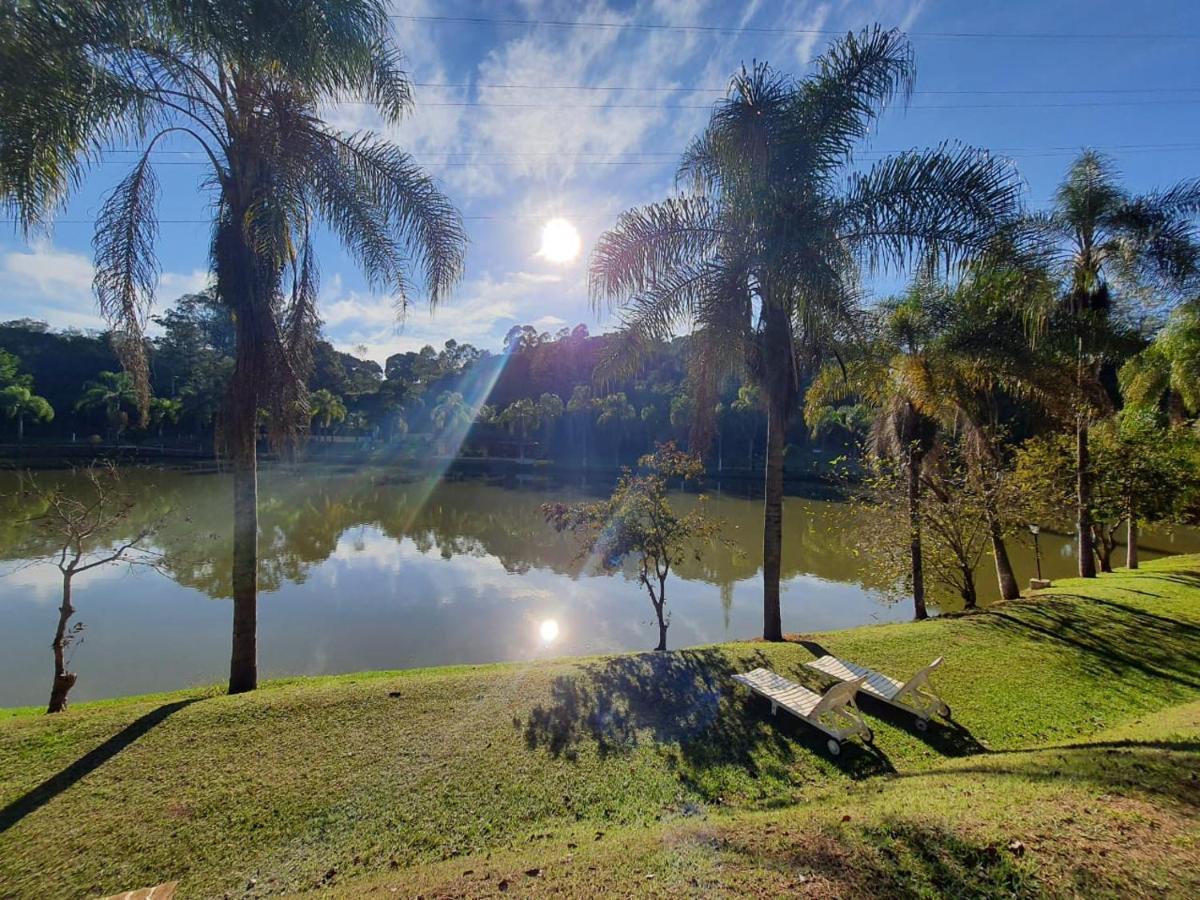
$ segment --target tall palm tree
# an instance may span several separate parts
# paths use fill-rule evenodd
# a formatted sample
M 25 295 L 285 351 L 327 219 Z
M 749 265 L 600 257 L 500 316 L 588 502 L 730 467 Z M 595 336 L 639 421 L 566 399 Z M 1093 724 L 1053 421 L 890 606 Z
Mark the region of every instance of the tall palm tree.
M 1090 424 L 1098 412 L 1097 398 L 1103 395 L 1100 378 L 1113 305 L 1125 288 L 1151 286 L 1159 295 L 1168 297 L 1184 287 L 1196 275 L 1200 252 L 1195 221 L 1200 213 L 1200 180 L 1182 182 L 1167 190 L 1138 196 L 1130 195 L 1120 186 L 1118 173 L 1103 155 L 1087 149 L 1071 164 L 1049 211 L 1031 218 L 1030 225 L 1045 239 L 1049 255 L 1061 275 L 1063 287 L 1056 303 L 1042 306 L 1036 321 L 1045 338 L 1056 338 L 1075 369 L 1076 513 L 1078 571 L 1081 577 L 1095 577 L 1096 568 L 1090 511 L 1092 491 L 1088 442 Z
M 436 404 L 431 411 L 431 420 L 438 432 L 443 445 L 443 452 L 448 455 L 457 453 L 462 441 L 471 425 L 476 420 L 476 414 L 461 392 L 453 391 L 444 391 L 439 396 Z
M 440 190 L 406 153 L 370 132 L 345 133 L 325 123 L 321 113 L 331 102 L 364 101 L 386 126 L 397 126 L 412 106 L 411 87 L 389 33 L 388 6 L 381 0 L 214 0 L 202 4 L 172 0 L 80 0 L 74 3 L 4 3 L 0 18 L 0 193 L 27 230 L 42 223 L 110 145 L 134 146 L 142 152 L 131 171 L 106 198 L 97 221 L 95 286 L 101 308 L 113 324 L 116 349 L 134 379 L 143 416 L 150 401 L 143 324 L 155 288 L 158 186 L 153 151 L 169 140 L 188 142 L 208 163 L 203 184 L 212 194 L 213 223 L 210 250 L 217 296 L 236 323 L 235 365 L 220 425 L 221 444 L 232 458 L 234 475 L 233 636 L 229 686 L 232 693 L 255 688 L 257 681 L 257 411 L 265 409 L 270 438 L 279 447 L 299 439 L 308 422 L 306 378 L 317 328 L 317 267 L 311 239 L 315 225 L 325 224 L 356 258 L 372 285 L 394 291 L 400 311 L 420 287 L 436 305 L 461 274 L 465 243 L 461 218 Z
M 929 402 L 933 377 L 930 347 L 937 330 L 928 309 L 923 303 L 924 287 L 920 279 L 904 296 L 883 302 L 874 317 L 873 336 L 856 356 L 842 363 L 825 365 L 811 382 L 805 397 L 805 416 L 811 428 L 819 424 L 828 408 L 852 398 L 862 402 L 873 413 L 867 445 L 868 452 L 879 460 L 888 460 L 903 471 L 910 532 L 910 579 L 916 620 L 927 618 L 922 547 L 922 471 L 938 438 L 939 424 Z
M 48 422 L 54 419 L 54 409 L 46 399 L 33 393 L 28 386 L 14 384 L 0 389 L 0 408 L 8 418 L 16 419 L 18 442 L 23 442 L 25 420 L 30 420 L 34 422 Z
M 128 421 L 128 413 L 124 410 L 135 408 L 139 401 L 138 393 L 133 377 L 127 372 L 101 371 L 96 379 L 87 381 L 83 386 L 83 393 L 76 403 L 75 410 L 90 410 L 103 409 L 114 439 L 118 441 Z
M 764 638 L 781 640 L 780 591 L 784 436 L 796 406 L 802 375 L 819 361 L 825 339 L 836 324 L 847 318 L 858 294 L 859 269 L 905 265 L 916 254 L 934 250 L 948 263 L 982 245 L 999 225 L 1018 212 L 1020 189 L 1011 167 L 971 148 L 944 146 L 894 155 L 863 171 L 853 171 L 854 151 L 896 96 L 908 97 L 915 76 L 911 45 L 900 32 L 875 28 L 836 40 L 816 62 L 814 74 L 799 83 L 759 64 L 734 76 L 726 99 L 715 107 L 708 126 L 686 152 L 677 175 L 690 192 L 625 213 L 597 243 L 589 269 L 593 302 L 608 302 L 622 309 L 624 339 L 615 343 L 624 360 L 691 323 L 695 330 L 694 374 L 699 442 L 716 380 L 731 369 L 741 370 L 762 392 L 768 419 L 764 514 Z

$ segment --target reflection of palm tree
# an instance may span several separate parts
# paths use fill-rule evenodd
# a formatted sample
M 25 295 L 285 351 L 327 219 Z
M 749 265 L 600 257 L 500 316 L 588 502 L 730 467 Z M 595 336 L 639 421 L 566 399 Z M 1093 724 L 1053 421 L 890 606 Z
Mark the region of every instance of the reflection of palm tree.
M 108 371 L 101 371 L 95 380 L 90 380 L 84 384 L 84 391 L 76 404 L 76 410 L 88 410 L 103 409 L 110 429 L 110 434 L 117 442 L 129 420 L 128 415 L 122 407 L 134 408 L 139 400 L 132 376 L 126 372 L 117 373 Z
M 855 147 L 895 95 L 907 93 L 914 75 L 911 46 L 900 32 L 875 29 L 839 39 L 816 64 L 816 74 L 798 84 L 762 65 L 734 76 L 729 97 L 715 108 L 707 128 L 684 156 L 679 175 L 694 186 L 694 193 L 627 212 L 598 243 L 591 263 L 592 296 L 623 305 L 624 344 L 633 356 L 691 322 L 695 327 L 695 363 L 698 419 L 709 416 L 716 380 L 733 367 L 745 368 L 762 391 L 768 421 L 764 516 L 764 638 L 781 640 L 780 589 L 785 434 L 803 375 L 836 323 L 847 318 L 859 282 L 857 261 L 902 263 L 930 246 L 951 257 L 981 245 L 1019 206 L 1020 186 L 1010 166 L 968 148 L 916 151 L 880 161 L 867 172 L 844 178 Z
M 98 16 L 95 4 L 21 4 L 7 17 L 3 82 L 5 147 L 12 150 L 2 187 L 26 228 L 37 225 L 80 178 L 81 160 L 98 147 L 140 140 L 144 151 L 127 177 L 109 195 L 96 218 L 96 282 L 101 309 L 114 324 L 115 347 L 134 381 L 143 413 L 149 402 L 149 374 L 142 325 L 154 288 L 157 181 L 153 171 L 154 151 L 166 137 L 194 140 L 206 165 L 205 181 L 214 188 L 211 254 L 217 295 L 236 320 L 235 364 L 221 433 L 234 468 L 234 621 L 229 690 L 246 691 L 257 685 L 257 413 L 266 407 L 271 438 L 277 444 L 295 440 L 307 423 L 307 379 L 317 327 L 317 273 L 311 238 L 314 222 L 328 223 L 374 283 L 394 291 L 401 307 L 411 293 L 414 266 L 432 303 L 442 299 L 461 274 L 465 242 L 461 218 L 435 184 L 399 148 L 367 133 L 344 134 L 321 118 L 329 102 L 362 99 L 389 125 L 399 124 L 413 103 L 383 6 L 373 0 L 312 0 L 304 14 L 281 22 L 274 5 L 213 0 L 200 15 L 190 5 L 154 0 L 110 0 Z

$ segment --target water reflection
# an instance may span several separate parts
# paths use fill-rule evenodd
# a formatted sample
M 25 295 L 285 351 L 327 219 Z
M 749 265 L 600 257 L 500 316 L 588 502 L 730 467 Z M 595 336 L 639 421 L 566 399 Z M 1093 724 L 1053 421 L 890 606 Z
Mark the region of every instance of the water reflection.
M 261 481 L 261 663 L 268 676 L 501 660 L 650 648 L 656 639 L 651 610 L 629 572 L 603 576 L 586 570 L 572 540 L 546 526 L 538 506 L 548 499 L 578 499 L 593 492 L 585 485 L 412 480 L 390 470 L 336 470 L 302 467 L 264 471 Z M 99 569 L 78 580 L 77 601 L 88 635 L 74 662 L 81 676 L 75 700 L 221 681 L 227 664 L 230 606 L 220 600 L 230 597 L 230 482 L 226 475 L 132 469 L 126 478 L 140 505 L 127 530 L 172 511 L 157 540 L 166 574 Z M 909 618 L 909 607 L 883 603 L 872 567 L 846 548 L 854 522 L 845 504 L 788 497 L 783 565 L 785 629 L 806 631 Z M 669 587 L 672 647 L 750 636 L 761 628 L 760 502 L 720 492 L 710 496 L 710 511 L 724 520 L 734 547 L 719 547 L 681 566 Z M 0 477 L 0 570 L 11 572 L 0 583 L 0 705 L 41 703 L 49 682 L 49 645 L 58 590 L 57 572 L 42 566 L 15 567 L 47 551 L 26 522 L 39 511 L 15 492 L 18 475 Z M 1050 578 L 1069 575 L 1075 564 L 1064 538 L 1042 534 L 1043 569 Z M 1158 550 L 1191 551 L 1200 544 L 1192 534 L 1151 538 Z M 1033 575 L 1032 551 L 1019 543 L 1011 548 L 1020 579 Z M 989 571 L 980 573 L 985 601 L 995 589 Z

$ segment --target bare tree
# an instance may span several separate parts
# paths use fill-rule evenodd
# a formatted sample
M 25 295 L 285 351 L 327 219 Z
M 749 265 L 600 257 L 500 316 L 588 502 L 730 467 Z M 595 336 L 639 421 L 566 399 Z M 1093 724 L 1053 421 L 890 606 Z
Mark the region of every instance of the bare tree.
M 161 554 L 144 546 L 157 529 L 157 522 L 140 524 L 128 531 L 136 504 L 131 495 L 124 490 L 118 469 L 110 464 L 98 464 L 84 469 L 84 485 L 40 487 L 32 474 L 26 476 L 25 493 L 32 494 L 41 510 L 32 520 L 43 535 L 42 547 L 51 548 L 36 561 L 51 560 L 61 573 L 62 593 L 56 630 L 52 644 L 54 675 L 47 713 L 57 713 L 67 708 L 68 695 L 78 678 L 76 673 L 68 671 L 70 649 L 80 638 L 84 626 L 80 623 L 70 624 L 76 610 L 73 604 L 74 579 L 85 572 L 110 564 L 157 566 Z

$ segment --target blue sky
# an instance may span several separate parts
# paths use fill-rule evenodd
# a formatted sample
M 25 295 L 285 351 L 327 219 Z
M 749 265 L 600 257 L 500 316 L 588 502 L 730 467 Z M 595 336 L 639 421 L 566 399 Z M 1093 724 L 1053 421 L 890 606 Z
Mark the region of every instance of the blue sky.
M 586 249 L 622 209 L 669 194 L 678 153 L 705 122 L 706 108 L 739 64 L 759 58 L 799 77 L 831 38 L 805 31 L 842 31 L 876 22 L 909 30 L 917 55 L 917 91 L 909 109 L 888 112 L 870 146 L 876 152 L 960 140 L 1013 158 L 1027 184 L 1031 206 L 1044 205 L 1076 149 L 1090 145 L 1109 152 L 1135 192 L 1200 174 L 1200 4 L 1193 2 L 920 2 L 655 0 L 571 2 L 563 0 L 394 0 L 394 28 L 416 86 L 417 111 L 389 136 L 435 173 L 466 217 L 471 242 L 466 277 L 452 298 L 433 315 L 417 301 L 400 327 L 395 323 L 390 297 L 371 293 L 334 240 L 321 238 L 322 309 L 327 337 L 344 350 L 364 346 L 373 359 L 452 337 L 495 350 L 511 325 L 531 323 L 548 330 L 585 321 L 595 333 L 609 325 L 587 305 Z M 98 327 L 91 288 L 90 222 L 104 194 L 126 171 L 130 154 L 116 154 L 96 170 L 66 207 L 52 232 L 25 241 L 8 226 L 0 234 L 0 320 L 30 315 L 61 327 Z M 164 222 L 160 232 L 159 309 L 206 282 L 207 226 Z M 159 157 L 162 220 L 204 219 L 210 208 L 193 158 L 181 142 Z M 543 222 L 558 215 L 574 223 L 583 238 L 584 254 L 571 264 L 555 264 L 537 255 Z M 653 24 L 702 27 L 682 30 L 435 21 L 431 17 Z M 328 109 L 329 120 L 346 129 L 377 125 L 359 105 Z

